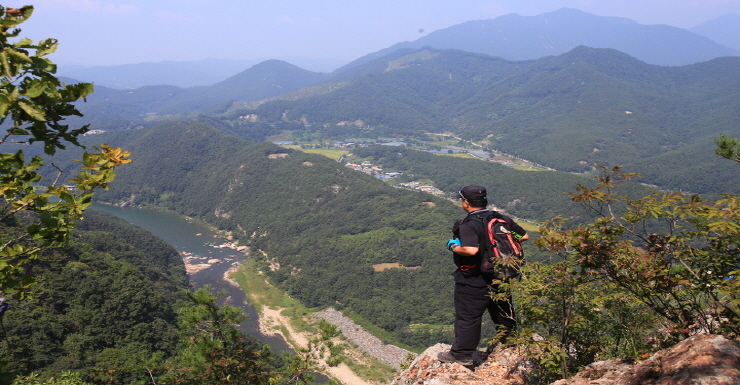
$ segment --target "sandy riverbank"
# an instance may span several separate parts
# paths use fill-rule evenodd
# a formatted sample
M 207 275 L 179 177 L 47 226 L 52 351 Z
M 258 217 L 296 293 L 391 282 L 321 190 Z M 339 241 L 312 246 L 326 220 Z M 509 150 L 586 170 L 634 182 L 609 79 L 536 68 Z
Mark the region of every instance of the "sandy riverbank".
M 294 329 L 290 322 L 290 318 L 281 314 L 284 308 L 272 307 L 264 306 L 255 306 L 259 315 L 259 324 L 260 332 L 265 335 L 279 335 L 289 343 L 294 349 L 305 348 L 309 347 L 309 339 L 313 336 L 306 332 L 299 332 Z M 356 375 L 347 365 L 343 363 L 333 367 L 328 365 L 322 358 L 319 362 L 320 371 L 335 379 L 345 385 L 373 385 Z M 228 270 L 224 276 L 224 280 L 237 287 L 239 285 L 229 276 L 238 268 L 235 266 Z M 259 303 L 259 296 L 254 293 L 246 293 L 249 299 L 252 304 Z

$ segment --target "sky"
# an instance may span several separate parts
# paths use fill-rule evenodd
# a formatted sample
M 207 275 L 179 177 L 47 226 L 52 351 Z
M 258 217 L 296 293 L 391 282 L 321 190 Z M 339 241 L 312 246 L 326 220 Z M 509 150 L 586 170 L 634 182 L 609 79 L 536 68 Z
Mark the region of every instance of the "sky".
M 415 40 L 431 32 L 472 20 L 491 19 L 511 13 L 527 16 L 533 16 L 565 7 L 576 8 L 595 15 L 624 17 L 642 24 L 664 24 L 684 28 L 690 28 L 723 15 L 732 13 L 740 15 L 740 0 L 363 0 L 57 0 L 2 1 L 4 7 L 35 6 L 34 15 L 21 26 L 21 36 L 37 40 L 51 37 L 59 40 L 59 49 L 49 58 L 61 65 L 106 66 L 147 62 L 176 61 L 191 61 L 209 58 L 246 60 L 287 59 L 297 57 L 337 62 L 341 65 L 399 42 Z

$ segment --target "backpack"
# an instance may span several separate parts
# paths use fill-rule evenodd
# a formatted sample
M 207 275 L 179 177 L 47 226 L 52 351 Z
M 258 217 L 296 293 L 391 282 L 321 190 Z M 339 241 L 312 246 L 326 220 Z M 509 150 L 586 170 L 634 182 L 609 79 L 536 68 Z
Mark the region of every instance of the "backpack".
M 487 217 L 477 216 L 482 222 L 484 227 L 485 233 L 484 239 L 487 239 L 487 244 L 482 245 L 483 249 L 481 254 L 480 269 L 481 273 L 486 274 L 492 274 L 495 279 L 504 280 L 518 277 L 520 274 L 520 269 L 524 262 L 524 256 L 522 248 L 518 240 L 518 234 L 513 233 L 510 229 L 507 221 L 497 213 L 493 213 Z

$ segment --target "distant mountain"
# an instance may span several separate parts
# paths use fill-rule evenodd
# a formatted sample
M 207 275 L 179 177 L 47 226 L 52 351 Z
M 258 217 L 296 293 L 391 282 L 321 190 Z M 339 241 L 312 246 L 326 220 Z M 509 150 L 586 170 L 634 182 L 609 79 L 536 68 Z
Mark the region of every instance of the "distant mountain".
M 84 118 L 70 117 L 69 121 L 76 124 L 91 124 L 93 129 L 131 128 L 131 124 L 143 121 L 155 116 L 170 114 L 184 114 L 201 112 L 205 109 L 211 111 L 227 108 L 232 101 L 257 101 L 273 97 L 302 88 L 326 79 L 328 75 L 304 70 L 286 62 L 275 60 L 267 60 L 212 86 L 202 87 L 182 88 L 168 85 L 148 86 L 130 90 L 118 90 L 99 85 L 95 85 L 95 92 L 87 98 L 87 102 L 78 104 L 80 111 L 84 114 Z M 63 78 L 68 82 L 80 81 Z
M 278 60 L 269 60 L 258 64 L 225 80 L 208 87 L 202 87 L 188 93 L 188 100 L 177 100 L 167 112 L 181 112 L 204 107 L 213 104 L 231 100 L 248 101 L 257 101 L 278 96 L 319 82 L 328 79 L 327 74 L 308 71 L 286 62 Z
M 734 14 L 728 14 L 704 23 L 689 30 L 700 35 L 710 38 L 719 43 L 738 51 L 740 51 L 740 15 Z
M 98 85 L 116 89 L 135 89 L 140 87 L 156 85 L 168 85 L 186 88 L 201 86 L 211 86 L 266 60 L 262 59 L 248 60 L 231 60 L 210 58 L 202 60 L 182 62 L 169 61 L 119 65 L 115 66 L 98 66 L 92 67 L 60 65 L 58 73 L 63 76 L 87 82 L 94 82 Z M 287 57 L 280 60 L 292 63 L 299 67 L 313 69 L 320 72 L 329 72 L 345 63 L 330 59 L 322 60 L 297 57 Z
M 116 89 L 133 89 L 145 86 L 160 85 L 170 85 L 185 88 L 197 86 L 208 86 L 223 80 L 259 62 L 258 61 L 205 59 L 196 61 L 184 62 L 165 61 L 154 63 L 144 63 L 109 66 L 82 67 L 78 66 L 71 67 L 59 66 L 59 75 L 77 79 Z
M 650 64 L 667 65 L 684 65 L 708 60 L 718 57 L 736 55 L 740 53 L 707 38 L 680 28 L 663 25 L 642 25 L 625 18 L 598 16 L 570 8 L 563 8 L 557 11 L 529 17 L 511 14 L 488 20 L 470 21 L 433 32 L 415 41 L 399 43 L 361 58 L 337 70 L 342 71 L 376 59 L 402 48 L 417 49 L 427 47 L 442 49 L 455 49 L 501 57 L 510 60 L 527 60 L 565 53 L 580 45 L 596 48 L 612 48 L 626 53 Z

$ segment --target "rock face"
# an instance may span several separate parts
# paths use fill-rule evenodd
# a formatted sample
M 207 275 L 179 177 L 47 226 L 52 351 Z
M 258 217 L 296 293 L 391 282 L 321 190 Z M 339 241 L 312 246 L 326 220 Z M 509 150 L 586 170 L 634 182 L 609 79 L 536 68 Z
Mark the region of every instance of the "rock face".
M 527 377 L 531 370 L 531 366 L 522 355 L 518 354 L 517 349 L 512 348 L 494 351 L 488 360 L 473 370 L 456 363 L 442 363 L 437 358 L 437 353 L 450 349 L 450 345 L 438 344 L 429 348 L 415 359 L 409 367 L 390 383 L 393 385 L 488 385 L 492 384 L 499 385 L 528 385 Z
M 668 349 L 662 350 L 643 362 L 637 363 L 625 360 L 613 360 L 594 362 L 572 378 L 558 381 L 550 385 L 740 385 L 740 346 L 735 342 L 723 336 L 703 334 L 693 336 Z M 456 363 L 443 363 L 436 359 L 438 352 L 449 349 L 449 345 L 437 344 L 418 356 L 414 362 L 391 383 L 392 385 L 526 385 L 533 366 L 514 348 L 496 349 L 486 362 L 472 370 Z
M 740 385 L 740 348 L 737 343 L 724 337 L 716 335 L 703 334 L 693 336 L 668 349 L 660 351 L 647 360 L 634 365 L 621 360 L 612 360 L 593 363 L 571 379 L 557 381 L 551 385 L 708 385 Z

